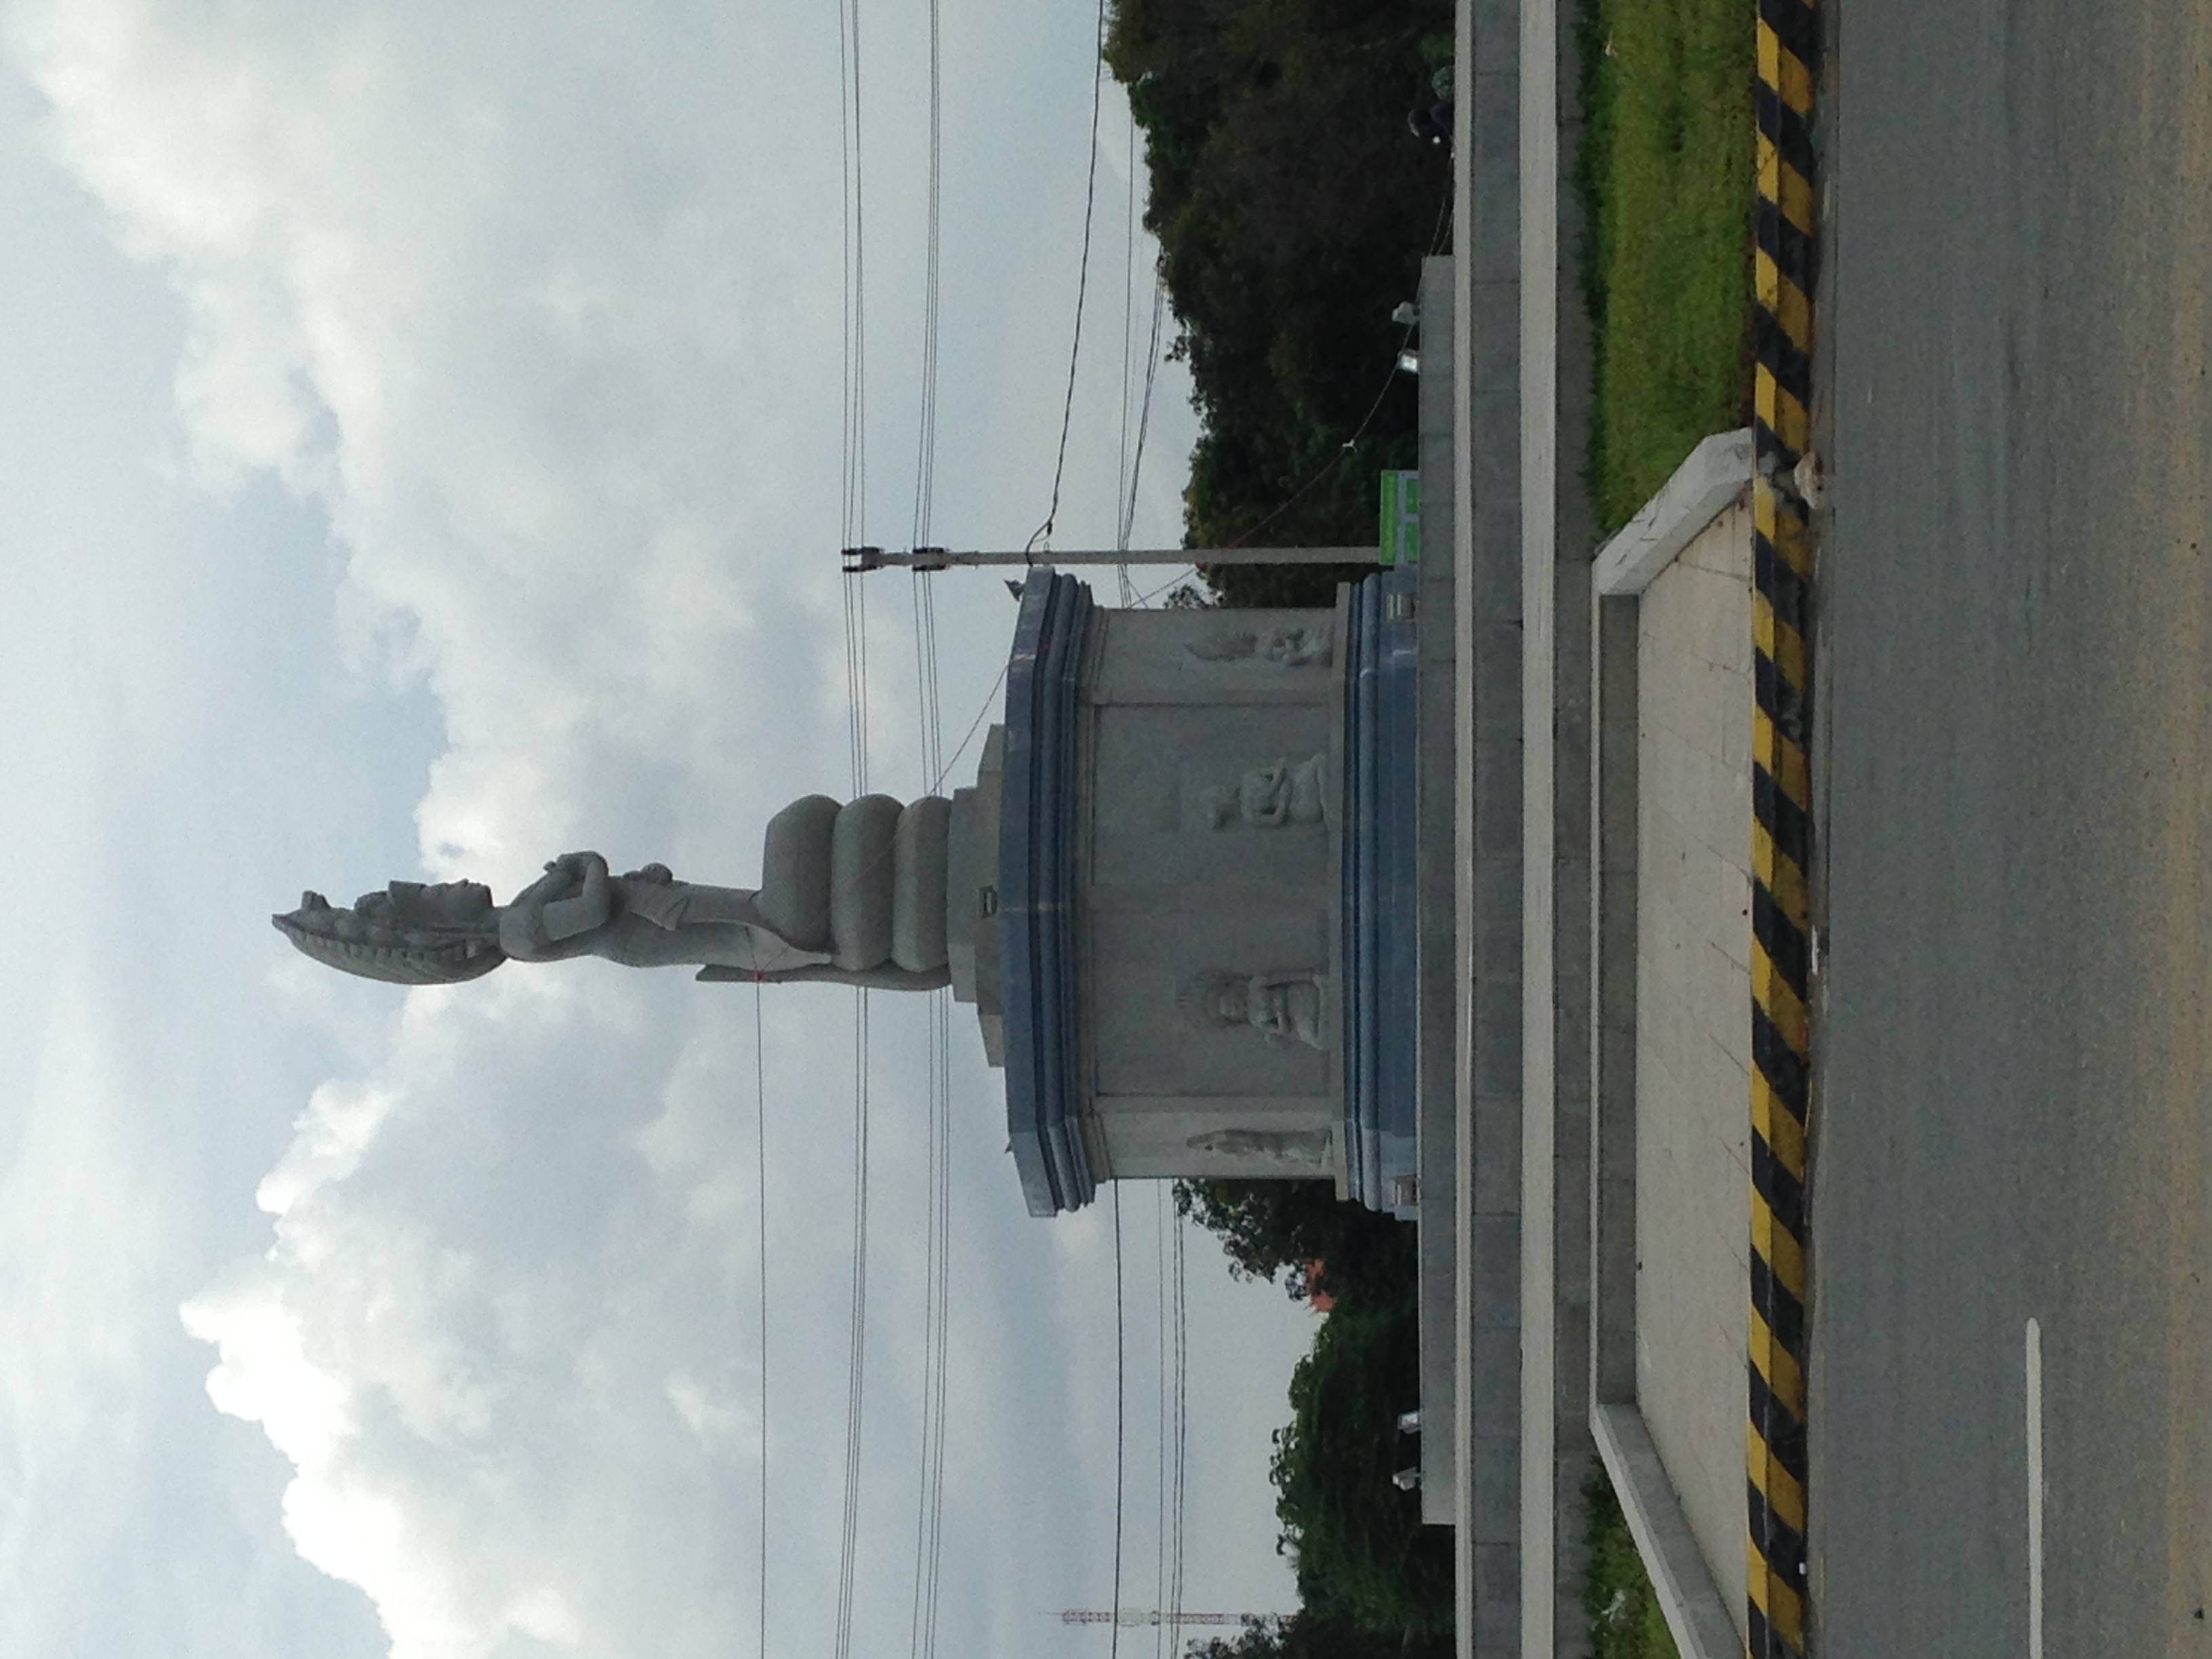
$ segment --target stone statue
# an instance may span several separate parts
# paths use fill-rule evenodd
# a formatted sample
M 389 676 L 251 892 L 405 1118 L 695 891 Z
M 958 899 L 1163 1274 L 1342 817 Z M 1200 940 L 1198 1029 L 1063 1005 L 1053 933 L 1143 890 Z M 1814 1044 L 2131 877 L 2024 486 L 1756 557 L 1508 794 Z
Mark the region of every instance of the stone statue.
M 1206 789 L 1201 797 L 1209 827 L 1218 830 L 1236 826 L 1252 829 L 1320 826 L 1326 821 L 1323 787 L 1326 757 L 1318 754 L 1295 763 L 1282 758 L 1244 772 L 1235 787 L 1218 786 Z
M 805 797 L 770 822 L 760 890 L 679 882 L 659 863 L 616 876 L 597 852 L 564 854 L 503 907 L 483 884 L 396 881 L 343 908 L 310 890 L 296 910 L 271 919 L 305 955 L 359 976 L 407 985 L 454 983 L 479 977 L 509 959 L 543 963 L 591 954 L 632 966 L 694 965 L 701 980 L 833 982 L 879 989 L 930 989 L 950 983 L 945 931 L 946 802 L 932 797 L 908 805 L 875 795 L 843 805 L 823 797 Z
M 1295 1042 L 1320 1050 L 1324 1045 L 1322 1030 L 1322 994 L 1317 975 L 1311 971 L 1265 972 L 1248 975 L 1218 971 L 1200 975 L 1186 986 L 1177 1000 L 1189 1023 L 1202 1030 L 1229 1030 L 1245 1026 L 1262 1033 L 1272 1044 Z

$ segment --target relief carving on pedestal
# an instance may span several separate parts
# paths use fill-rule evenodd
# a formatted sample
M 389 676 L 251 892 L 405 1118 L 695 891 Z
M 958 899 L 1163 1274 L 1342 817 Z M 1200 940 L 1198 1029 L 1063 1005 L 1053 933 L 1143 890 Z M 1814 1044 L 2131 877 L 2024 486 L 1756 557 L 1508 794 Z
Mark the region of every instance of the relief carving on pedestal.
M 1197 1029 L 1219 1030 L 1249 1028 L 1262 1034 L 1272 1045 L 1297 1043 L 1318 1050 L 1324 1047 L 1322 1026 L 1323 999 L 1320 975 L 1312 970 L 1278 970 L 1248 975 L 1214 969 L 1193 978 L 1176 999 L 1186 1018 Z
M 1184 647 L 1193 656 L 1207 662 L 1254 661 L 1291 670 L 1329 664 L 1333 659 L 1334 626 L 1326 621 L 1312 623 L 1280 625 L 1257 631 L 1246 629 L 1216 634 Z
M 1317 754 L 1295 763 L 1282 758 L 1246 771 L 1235 786 L 1215 786 L 1204 790 L 1201 799 L 1209 826 L 1216 830 L 1238 826 L 1254 829 L 1319 826 L 1327 821 L 1322 793 L 1327 757 Z
M 1320 1167 L 1327 1162 L 1331 1136 L 1326 1128 L 1299 1130 L 1262 1130 L 1232 1128 L 1204 1133 L 1189 1138 L 1187 1144 L 1192 1150 L 1257 1161 L 1304 1167 Z

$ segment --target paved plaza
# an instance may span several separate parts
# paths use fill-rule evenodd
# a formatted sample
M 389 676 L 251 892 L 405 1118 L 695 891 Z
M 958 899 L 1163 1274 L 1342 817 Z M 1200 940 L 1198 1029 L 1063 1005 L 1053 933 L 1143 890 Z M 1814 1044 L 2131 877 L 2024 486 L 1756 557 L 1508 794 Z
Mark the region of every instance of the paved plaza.
M 1748 1234 L 1749 750 L 1752 707 L 1751 532 L 1748 507 L 1735 505 L 1696 538 L 1644 592 L 1639 611 L 1636 1105 L 1636 1389 L 1647 1426 L 1739 1635 L 1745 1601 L 1743 1377 Z

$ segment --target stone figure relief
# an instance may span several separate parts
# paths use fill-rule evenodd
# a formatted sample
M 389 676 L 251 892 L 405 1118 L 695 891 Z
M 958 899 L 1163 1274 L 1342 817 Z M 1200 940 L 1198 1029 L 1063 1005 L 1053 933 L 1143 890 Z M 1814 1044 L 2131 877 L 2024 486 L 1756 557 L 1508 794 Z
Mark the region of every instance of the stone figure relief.
M 1201 805 L 1209 826 L 1216 830 L 1237 827 L 1262 829 L 1320 826 L 1326 822 L 1323 781 L 1326 771 L 1326 756 L 1319 754 L 1294 762 L 1281 758 L 1244 772 L 1235 786 L 1213 786 L 1202 792 Z
M 1199 1030 L 1224 1030 L 1245 1028 L 1258 1031 L 1273 1045 L 1300 1044 L 1319 1051 L 1325 1046 L 1322 1029 L 1323 995 L 1320 975 L 1312 970 L 1280 970 L 1244 974 L 1214 969 L 1194 977 L 1183 988 L 1176 1000 L 1187 1020 Z
M 1218 633 L 1186 646 L 1188 653 L 1203 661 L 1220 663 L 1249 660 L 1282 668 L 1295 669 L 1328 665 L 1334 658 L 1334 623 L 1325 621 L 1312 623 L 1278 625 L 1261 631 L 1238 630 Z
M 1185 1144 L 1194 1151 L 1291 1166 L 1317 1167 L 1327 1164 L 1331 1136 L 1326 1128 L 1296 1130 L 1263 1130 L 1231 1128 L 1207 1132 L 1190 1137 Z
M 271 920 L 302 954 L 355 975 L 406 985 L 453 984 L 483 976 L 508 960 L 550 962 L 590 955 L 633 966 L 692 965 L 701 979 L 833 982 L 887 989 L 930 989 L 950 982 L 940 926 L 933 938 L 894 925 L 910 911 L 943 910 L 944 860 L 940 848 L 926 846 L 920 859 L 887 857 L 903 817 L 915 817 L 924 831 L 936 826 L 943 803 L 928 799 L 908 807 L 878 796 L 845 805 L 811 796 L 779 814 L 769 834 L 763 890 L 725 888 L 680 881 L 657 862 L 617 876 L 598 852 L 572 852 L 545 864 L 542 876 L 501 906 L 483 883 L 397 881 L 343 908 L 309 890 L 297 908 Z M 859 860 L 859 878 L 839 881 L 833 873 Z

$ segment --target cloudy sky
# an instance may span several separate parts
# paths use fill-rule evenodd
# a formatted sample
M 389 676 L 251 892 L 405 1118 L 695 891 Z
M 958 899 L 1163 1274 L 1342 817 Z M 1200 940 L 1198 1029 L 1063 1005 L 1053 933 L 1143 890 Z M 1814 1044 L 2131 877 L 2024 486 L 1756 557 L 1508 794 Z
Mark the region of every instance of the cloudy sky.
M 0 829 L 8 916 L 0 968 L 0 1653 L 30 1656 L 732 1656 L 755 1651 L 760 1479 L 752 1004 L 744 992 L 585 962 L 412 994 L 325 973 L 289 952 L 266 919 L 310 885 L 343 899 L 395 876 L 478 876 L 505 894 L 570 847 L 744 884 L 776 806 L 848 782 L 838 546 L 842 259 L 838 14 L 829 0 L 541 6 L 414 0 L 11 0 L 0 7 Z M 1115 1396 L 1112 1209 L 1031 1222 L 1005 1154 L 1001 1094 L 959 1009 L 951 1048 L 953 1296 L 939 1652 L 1103 1654 L 1051 1614 L 1111 1596 Z M 943 381 L 934 527 L 950 543 L 1019 545 L 1045 514 L 1076 293 L 1094 51 L 1088 8 L 945 0 Z M 829 1653 L 837 1605 L 853 1191 L 849 993 L 805 986 L 767 997 L 769 1651 Z M 925 1148 L 922 1000 L 875 999 L 870 1304 L 854 1650 L 878 1656 L 908 1644 L 915 1571 Z M 1272 1289 L 1233 1285 L 1203 1236 L 1192 1239 L 1188 1603 L 1237 1609 L 1288 1607 L 1264 1473 L 1307 1316 Z M 896 544 L 911 526 L 920 352 L 926 7 L 872 3 L 863 15 L 871 538 Z M 1127 118 L 1109 86 L 1099 146 L 1098 233 L 1060 544 L 1111 543 L 1120 463 Z M 1161 1206 L 1152 1188 L 1123 1194 L 1128 1362 L 1125 1601 L 1151 1603 L 1157 1565 Z M 909 578 L 871 588 L 871 783 L 920 793 Z M 988 703 L 1013 611 L 995 578 L 946 576 L 937 600 L 947 748 Z M 1173 538 L 1192 417 L 1171 370 L 1158 391 L 1137 536 Z

